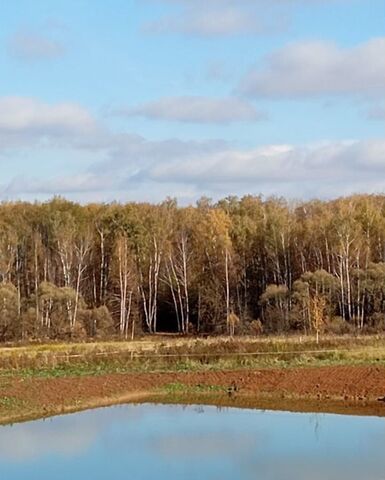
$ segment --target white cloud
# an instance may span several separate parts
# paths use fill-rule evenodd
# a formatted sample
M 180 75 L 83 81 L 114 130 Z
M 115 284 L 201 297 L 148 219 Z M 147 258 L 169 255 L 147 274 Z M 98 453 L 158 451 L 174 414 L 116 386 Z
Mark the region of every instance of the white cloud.
M 213 98 L 197 96 L 183 96 L 181 97 L 170 97 L 147 103 L 135 107 L 117 110 L 116 113 L 125 116 L 141 116 L 150 119 L 158 119 L 174 121 L 198 123 L 209 123 L 228 124 L 233 122 L 254 121 L 261 120 L 266 118 L 265 114 L 256 110 L 253 105 L 246 101 L 235 98 Z
M 57 103 L 51 104 L 29 97 L 10 96 L 12 97 L 0 97 L 0 152 L 12 148 L 30 147 L 44 143 L 46 146 L 63 143 L 66 145 L 77 142 L 86 142 L 91 137 L 91 143 L 96 143 L 98 138 L 96 135 L 102 128 L 86 109 L 75 103 Z
M 270 55 L 265 60 L 265 64 L 250 71 L 241 82 L 239 90 L 250 97 L 293 98 L 327 95 L 344 95 L 349 94 L 370 95 L 383 94 L 385 90 L 385 37 L 373 39 L 350 48 L 342 48 L 332 43 L 324 42 L 304 42 L 286 46 Z
M 265 31 L 265 24 L 253 14 L 241 8 L 234 6 L 223 7 L 219 9 L 208 6 L 203 11 L 201 7 L 195 5 L 187 8 L 182 14 L 161 19 L 148 25 L 147 30 L 157 33 L 163 33 L 172 31 L 176 32 L 202 36 L 220 36 L 233 35 L 247 33 L 254 33 L 259 34 Z
M 208 0 L 157 0 L 163 3 L 174 5 L 178 9 L 174 12 L 144 26 L 146 30 L 155 33 L 164 33 L 175 32 L 207 37 L 247 34 L 264 34 L 282 30 L 287 27 L 292 6 L 299 5 L 305 6 L 311 4 L 329 3 L 342 0 Z
M 143 140 L 141 144 L 127 145 L 119 151 L 118 155 L 110 157 L 93 168 L 93 173 L 112 172 L 115 179 L 114 187 L 119 198 L 143 199 L 153 201 L 159 201 L 167 195 L 178 197 L 182 202 L 189 203 L 204 194 L 217 198 L 232 194 L 241 195 L 251 193 L 269 195 L 273 194 L 304 198 L 319 196 L 333 196 L 357 192 L 376 192 L 385 190 L 385 165 L 385 140 L 326 142 L 316 144 L 299 146 L 289 145 L 269 145 L 252 149 L 236 149 L 227 144 L 217 144 L 182 142 L 152 142 Z
M 187 141 L 176 139 L 157 141 L 126 133 L 116 133 L 100 125 L 87 110 L 76 104 L 48 104 L 35 99 L 20 97 L 0 98 L 0 151 L 9 151 L 15 156 L 24 148 L 33 159 L 41 151 L 61 151 L 62 158 L 66 153 L 73 158 L 88 158 L 82 165 L 73 169 L 74 174 L 69 176 L 66 169 L 56 175 L 34 176 L 32 167 L 26 169 L 26 173 L 3 182 L 0 188 L 0 198 L 44 199 L 58 193 L 82 201 L 142 200 L 159 201 L 167 196 L 175 196 L 185 203 L 190 203 L 204 194 L 216 198 L 232 194 L 258 193 L 284 195 L 291 197 L 330 196 L 359 191 L 371 192 L 385 190 L 385 140 L 349 141 L 325 142 L 300 146 L 285 144 L 269 145 L 252 148 L 240 148 L 221 140 Z
M 385 140 L 369 141 L 325 142 L 318 145 L 311 145 L 299 147 L 288 145 L 273 145 L 247 150 L 233 150 L 219 151 L 205 156 L 197 157 L 188 162 L 169 161 L 156 166 L 149 171 L 150 178 L 160 181 L 184 181 L 202 184 L 218 183 L 227 184 L 235 184 L 239 183 L 252 184 L 256 182 L 262 186 L 264 182 L 277 183 L 292 181 L 293 185 L 303 181 L 329 181 L 336 177 L 342 179 L 362 178 L 362 174 L 385 172 Z
M 94 192 L 95 191 L 105 191 L 117 186 L 110 175 L 96 175 L 89 172 L 85 172 L 74 175 L 58 177 L 49 179 L 49 178 L 40 179 L 29 176 L 18 176 L 12 179 L 12 181 L 2 189 L 3 196 L 9 197 L 20 193 L 29 194 L 45 194 L 52 195 L 53 193 L 59 195 Z
M 217 198 L 231 194 L 238 195 L 248 194 L 283 195 L 294 198 L 327 197 L 357 192 L 379 192 L 385 190 L 385 161 L 385 140 L 330 142 L 301 146 L 287 145 L 268 145 L 252 149 L 236 149 L 223 142 L 185 142 L 178 140 L 159 142 L 150 141 L 137 136 L 113 135 L 109 138 L 110 146 L 104 145 L 105 157 L 103 161 L 95 163 L 86 171 L 82 171 L 73 177 L 61 176 L 54 178 L 34 179 L 29 176 L 16 178 L 1 188 L 1 197 L 6 198 L 46 198 L 58 193 L 82 201 L 138 200 L 143 201 L 159 201 L 168 196 L 175 196 L 183 203 L 191 203 L 204 194 Z
M 8 51 L 11 56 L 24 61 L 32 62 L 44 60 L 51 60 L 56 59 L 64 55 L 65 51 L 64 47 L 60 42 L 53 40 L 38 33 L 23 30 L 16 33 L 9 39 L 8 46 Z

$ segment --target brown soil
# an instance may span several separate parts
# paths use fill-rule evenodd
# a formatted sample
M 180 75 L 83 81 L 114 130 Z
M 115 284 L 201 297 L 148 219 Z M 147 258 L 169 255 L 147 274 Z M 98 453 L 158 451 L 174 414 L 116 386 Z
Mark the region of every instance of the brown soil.
M 205 387 L 221 386 L 214 403 L 206 394 L 208 403 L 227 404 L 233 402 L 258 405 L 268 402 L 270 405 L 284 409 L 295 401 L 302 400 L 325 405 L 325 411 L 329 411 L 334 404 L 359 406 L 359 411 L 363 412 L 367 406 L 372 413 L 385 415 L 385 404 L 377 399 L 385 395 L 385 367 L 368 366 L 336 367 L 248 370 L 214 372 L 117 374 L 97 376 L 54 378 L 36 378 L 0 377 L 0 422 L 21 420 L 26 418 L 42 416 L 122 402 L 161 399 L 172 400 L 170 392 L 166 395 L 164 387 L 171 384 L 182 384 L 189 387 L 191 402 L 200 403 L 195 392 L 206 391 Z

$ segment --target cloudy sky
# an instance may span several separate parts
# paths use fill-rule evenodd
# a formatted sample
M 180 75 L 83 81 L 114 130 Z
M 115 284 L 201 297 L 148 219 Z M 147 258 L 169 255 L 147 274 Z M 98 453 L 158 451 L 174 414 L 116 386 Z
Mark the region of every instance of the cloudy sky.
M 215 199 L 229 195 L 257 194 L 286 196 L 290 198 L 333 197 L 354 192 L 385 192 L 385 0 L 108 0 L 12 0 L 0 4 L 0 199 L 44 200 L 56 194 L 81 202 L 142 200 L 158 202 L 168 196 L 177 197 L 182 204 L 192 203 L 203 194 Z

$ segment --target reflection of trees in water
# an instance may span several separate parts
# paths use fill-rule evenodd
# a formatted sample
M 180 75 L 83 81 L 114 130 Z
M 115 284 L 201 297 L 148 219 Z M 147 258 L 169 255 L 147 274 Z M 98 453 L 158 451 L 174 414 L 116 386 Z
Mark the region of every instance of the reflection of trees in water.
M 205 411 L 203 406 L 198 405 L 198 407 L 197 405 L 194 409 L 195 412 L 199 414 L 203 414 Z
M 229 407 L 225 406 L 222 406 L 218 405 L 217 407 L 216 405 L 216 410 L 219 412 L 225 412 L 229 411 Z
M 314 428 L 314 434 L 315 438 L 317 441 L 318 442 L 320 438 L 320 431 L 321 419 L 325 416 L 318 413 L 314 413 L 309 415 L 309 422 Z

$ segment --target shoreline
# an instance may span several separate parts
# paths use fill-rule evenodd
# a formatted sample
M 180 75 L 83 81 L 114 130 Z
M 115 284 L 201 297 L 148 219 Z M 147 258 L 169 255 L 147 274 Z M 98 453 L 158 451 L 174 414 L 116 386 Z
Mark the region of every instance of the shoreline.
M 95 409 L 134 404 L 135 405 L 145 404 L 162 405 L 176 405 L 244 409 L 285 412 L 359 416 L 385 417 L 385 405 L 373 402 L 366 403 L 350 402 L 339 400 L 322 403 L 313 399 L 295 398 L 280 400 L 272 398 L 258 398 L 242 395 L 230 400 L 224 396 L 202 394 L 191 397 L 185 395 L 173 396 L 152 392 L 139 392 L 118 398 L 96 399 L 80 406 L 75 405 L 66 407 L 58 406 L 50 410 L 43 410 L 20 414 L 12 414 L 0 418 L 0 427 L 33 421 L 42 420 L 64 415 L 69 415 Z
M 215 371 L 160 373 L 120 373 L 89 376 L 70 376 L 58 378 L 22 377 L 17 375 L 4 377 L 0 377 L 0 424 L 7 424 L 125 403 L 173 403 L 276 410 L 385 416 L 385 403 L 377 400 L 385 394 L 385 366 L 336 366 L 303 368 L 238 370 L 234 371 Z

